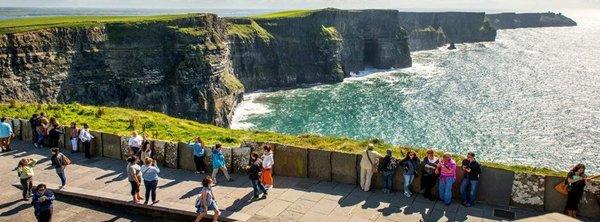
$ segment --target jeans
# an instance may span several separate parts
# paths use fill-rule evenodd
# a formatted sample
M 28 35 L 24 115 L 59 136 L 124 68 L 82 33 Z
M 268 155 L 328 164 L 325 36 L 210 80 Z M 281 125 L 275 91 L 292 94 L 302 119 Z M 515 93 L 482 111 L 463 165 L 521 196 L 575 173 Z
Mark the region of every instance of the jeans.
M 27 198 L 32 195 L 33 184 L 32 183 L 32 177 L 31 177 L 24 179 L 20 179 L 20 182 L 22 186 L 22 195 L 23 199 Z
M 260 189 L 264 195 L 267 195 L 267 192 L 265 188 L 259 180 L 258 179 L 256 180 L 251 180 L 253 188 L 253 195 L 256 199 L 259 195 L 258 190 Z
M 66 177 L 64 171 L 64 169 L 58 168 L 56 168 L 56 172 L 59 177 L 61 181 L 61 185 L 64 186 L 66 185 Z
M 204 157 L 199 157 L 194 155 L 194 157 L 193 155 L 196 171 L 201 172 L 202 172 L 206 171 L 206 167 L 204 161 Z
M 394 171 L 384 171 L 382 174 L 383 189 L 387 190 L 385 191 L 390 191 L 392 188 L 392 184 L 394 173 Z
M 415 174 L 411 175 L 404 174 L 404 192 L 412 195 L 412 190 L 411 186 L 414 179 L 414 175 Z
M 36 142 L 38 145 L 42 145 L 45 138 L 45 135 L 43 133 L 39 132 L 37 132 L 37 138 Z
M 149 181 L 145 180 L 144 179 L 145 191 L 145 198 L 146 202 L 148 201 L 150 196 L 151 196 L 153 202 L 157 201 L 156 200 L 156 192 L 158 181 L 158 180 Z
M 478 180 L 470 180 L 466 178 L 464 178 L 461 182 L 460 191 L 461 197 L 463 202 L 470 205 L 475 201 L 478 185 Z
M 452 186 L 456 179 L 453 177 L 440 177 L 438 188 L 438 191 L 440 199 L 443 200 L 446 205 L 450 204 L 452 200 Z

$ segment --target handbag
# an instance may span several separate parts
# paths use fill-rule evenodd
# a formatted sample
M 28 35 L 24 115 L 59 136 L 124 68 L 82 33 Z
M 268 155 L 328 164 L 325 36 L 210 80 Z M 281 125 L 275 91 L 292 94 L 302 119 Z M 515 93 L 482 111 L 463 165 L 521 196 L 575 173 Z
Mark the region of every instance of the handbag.
M 559 183 L 555 186 L 555 190 L 561 194 L 566 195 L 568 195 L 567 184 L 566 186 L 565 182 L 561 182 Z

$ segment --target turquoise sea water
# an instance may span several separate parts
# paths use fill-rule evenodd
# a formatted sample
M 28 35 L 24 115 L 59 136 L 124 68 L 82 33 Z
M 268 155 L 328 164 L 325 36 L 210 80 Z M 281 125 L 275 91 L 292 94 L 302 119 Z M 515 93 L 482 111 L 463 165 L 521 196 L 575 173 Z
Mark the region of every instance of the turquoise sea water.
M 480 159 L 506 163 L 548 167 L 564 171 L 576 162 L 587 163 L 589 171 L 600 172 L 600 15 L 600 11 L 580 11 L 565 15 L 575 19 L 580 25 L 576 27 L 568 27 L 500 30 L 496 42 L 460 44 L 455 52 L 441 49 L 413 53 L 414 67 L 396 70 L 368 70 L 339 84 L 314 86 L 298 89 L 248 94 L 236 111 L 233 128 L 259 129 L 292 134 L 314 133 L 355 138 L 380 138 L 395 144 L 434 148 L 460 154 L 472 151 L 477 153 Z

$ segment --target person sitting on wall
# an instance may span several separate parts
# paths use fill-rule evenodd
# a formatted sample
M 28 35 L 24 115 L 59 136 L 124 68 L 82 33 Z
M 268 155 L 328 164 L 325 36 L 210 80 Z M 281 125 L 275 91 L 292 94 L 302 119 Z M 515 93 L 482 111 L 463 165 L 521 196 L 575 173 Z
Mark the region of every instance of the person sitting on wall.
M 368 144 L 367 148 L 362 154 L 362 158 L 360 164 L 361 169 L 360 170 L 360 185 L 362 189 L 367 193 L 370 189 L 371 181 L 373 173 L 377 166 L 380 158 L 384 157 L 374 150 L 374 144 Z
M 466 157 L 462 162 L 462 169 L 464 173 L 464 177 L 461 182 L 460 191 L 461 196 L 462 200 L 462 204 L 467 207 L 469 207 L 473 204 L 475 200 L 478 187 L 478 183 L 479 177 L 481 173 L 481 167 L 479 163 L 475 159 L 475 155 L 473 152 L 469 152 Z
M 7 122 L 8 118 L 3 116 L 0 120 L 0 148 L 2 152 L 6 151 L 10 151 L 10 145 L 13 134 L 12 126 L 8 123 Z

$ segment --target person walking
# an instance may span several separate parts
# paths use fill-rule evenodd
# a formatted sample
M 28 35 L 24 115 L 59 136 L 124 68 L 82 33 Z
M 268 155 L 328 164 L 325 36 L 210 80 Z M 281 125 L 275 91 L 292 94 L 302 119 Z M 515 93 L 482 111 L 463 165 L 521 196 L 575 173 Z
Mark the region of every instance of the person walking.
M 195 220 L 195 222 L 200 222 L 207 215 L 209 210 L 214 211 L 213 220 L 214 222 L 218 221 L 221 212 L 220 211 L 212 191 L 213 182 L 212 177 L 208 176 L 202 180 L 202 189 L 195 202 L 196 212 L 198 215 Z
M 374 149 L 374 144 L 368 144 L 367 148 L 362 154 L 362 158 L 360 164 L 361 169 L 360 170 L 360 185 L 362 189 L 366 192 L 370 190 L 371 180 L 375 169 L 378 164 L 379 158 L 382 158 L 381 154 L 377 153 Z
M 33 205 L 34 209 L 34 214 L 38 222 L 51 222 L 53 213 L 53 202 L 55 199 L 54 193 L 48 190 L 47 189 L 45 184 L 40 184 L 36 187 L 36 191 L 33 196 L 31 204 Z
M 439 160 L 435 155 L 434 150 L 428 149 L 426 157 L 424 157 L 422 162 L 423 168 L 423 174 L 421 178 L 421 184 L 423 188 L 423 193 L 424 197 L 432 201 L 436 201 L 433 192 L 433 188 L 436 184 L 437 176 L 436 170 Z
M 50 148 L 54 148 L 59 146 L 59 144 L 60 136 L 64 133 L 61 126 L 58 121 L 55 117 L 51 117 L 50 120 L 49 124 L 48 133 L 49 144 Z
M 266 144 L 263 148 L 264 153 L 262 157 L 262 170 L 261 183 L 266 187 L 264 188 L 268 189 L 272 188 L 273 184 L 272 168 L 274 164 L 274 159 L 271 147 L 267 145 Z
M 155 160 L 151 158 L 145 158 L 143 167 L 141 166 L 142 177 L 144 182 L 145 190 L 145 200 L 144 204 L 147 204 L 151 194 L 152 204 L 155 204 L 159 202 L 156 197 L 156 191 L 158 183 L 158 173 L 160 173 L 160 170 L 157 165 Z
M 439 196 L 442 201 L 446 204 L 444 205 L 450 205 L 452 200 L 452 186 L 456 179 L 456 165 L 455 161 L 451 158 L 451 154 L 445 153 L 442 160 L 438 163 L 437 170 L 440 175 L 438 189 Z
M 205 153 L 205 147 L 203 142 L 201 138 L 200 137 L 196 137 L 194 142 L 192 143 L 193 142 L 188 143 L 188 147 L 190 147 L 193 151 L 193 158 L 195 165 L 195 169 L 196 169 L 195 173 L 198 174 L 202 173 L 203 175 L 206 171 L 206 165 L 204 161 Z
M 33 169 L 37 162 L 37 160 L 33 159 L 20 159 L 19 164 L 16 169 L 17 172 L 20 180 L 20 184 L 22 185 L 22 194 L 23 200 L 27 200 L 31 196 L 31 192 L 33 187 L 33 181 L 34 171 Z
M 77 127 L 77 124 L 74 122 L 72 122 L 69 129 L 69 133 L 70 141 L 72 148 L 72 149 L 71 153 L 75 153 L 78 152 L 78 144 L 80 131 Z
M 92 136 L 90 132 L 89 126 L 86 122 L 85 124 L 84 122 L 82 130 L 81 128 L 79 134 L 79 139 L 81 142 L 84 150 L 85 156 L 87 159 L 91 158 L 91 141 L 94 137 Z
M 589 180 L 585 172 L 585 165 L 580 163 L 574 166 L 569 172 L 565 181 L 567 188 L 568 192 L 567 196 L 567 200 L 564 212 L 570 217 L 577 218 L 576 212 L 577 212 L 579 204 L 582 198 L 586 184 Z
M 249 178 L 251 181 L 253 189 L 253 196 L 252 200 L 255 201 L 259 199 L 259 189 L 263 194 L 261 198 L 266 200 L 267 196 L 267 190 L 259 180 L 261 176 L 263 164 L 262 160 L 260 159 L 258 154 L 253 152 L 251 155 L 251 160 L 252 164 L 246 168 L 249 172 Z
M 128 142 L 129 149 L 128 152 L 130 156 L 133 155 L 140 157 L 140 153 L 142 145 L 143 139 L 143 137 L 139 135 L 138 135 L 137 131 L 134 131 L 130 134 L 132 135 Z
M 222 145 L 219 143 L 215 145 L 215 147 L 212 152 L 212 164 L 213 168 L 212 172 L 213 184 L 217 185 L 217 181 L 216 177 L 218 173 L 219 170 L 222 171 L 228 181 L 233 181 L 229 174 L 226 166 L 226 162 L 224 156 L 222 152 Z
M 41 113 L 40 117 L 38 119 L 36 128 L 37 132 L 37 140 L 35 144 L 34 144 L 36 148 L 44 147 L 43 146 L 43 144 L 44 140 L 48 134 L 48 130 L 49 122 L 47 118 L 45 113 Z
M 143 199 L 140 194 L 140 189 L 142 178 L 141 167 L 137 164 L 138 160 L 136 156 L 132 156 L 127 158 L 127 164 L 126 168 L 129 182 L 130 182 L 131 188 L 130 194 L 132 195 L 133 201 L 134 203 L 138 203 Z
M 393 182 L 393 176 L 394 176 L 397 165 L 396 159 L 392 156 L 392 152 L 391 148 L 386 150 L 386 155 L 379 166 L 380 167 L 379 171 L 382 172 L 382 177 L 383 187 L 382 189 L 383 193 L 390 193 L 392 188 Z
M 0 120 L 0 151 L 4 152 L 5 151 L 9 151 L 11 150 L 10 145 L 13 134 L 13 132 L 11 124 L 7 123 L 8 118 L 3 116 Z
M 474 152 L 469 152 L 466 157 L 462 162 L 462 169 L 464 173 L 464 176 L 461 182 L 460 188 L 460 192 L 463 205 L 467 207 L 471 207 L 474 202 L 475 201 L 478 187 L 478 183 L 481 172 L 481 168 L 480 164 L 476 161 Z
M 52 166 L 56 169 L 55 170 L 61 181 L 61 187 L 59 188 L 64 188 L 66 184 L 66 180 L 65 169 L 71 162 L 71 160 L 59 151 L 59 148 L 53 148 L 51 149 L 52 155 L 50 159 L 51 159 Z
M 34 146 L 37 142 L 37 129 L 39 118 L 38 114 L 33 114 L 31 118 L 29 120 L 30 125 L 32 134 L 32 140 L 34 144 Z
M 399 164 L 402 168 L 404 171 L 403 175 L 404 177 L 404 195 L 408 197 L 410 197 L 413 195 L 412 186 L 415 177 L 418 176 L 417 171 L 420 162 L 416 154 L 417 153 L 413 151 L 409 151 L 405 157 Z

